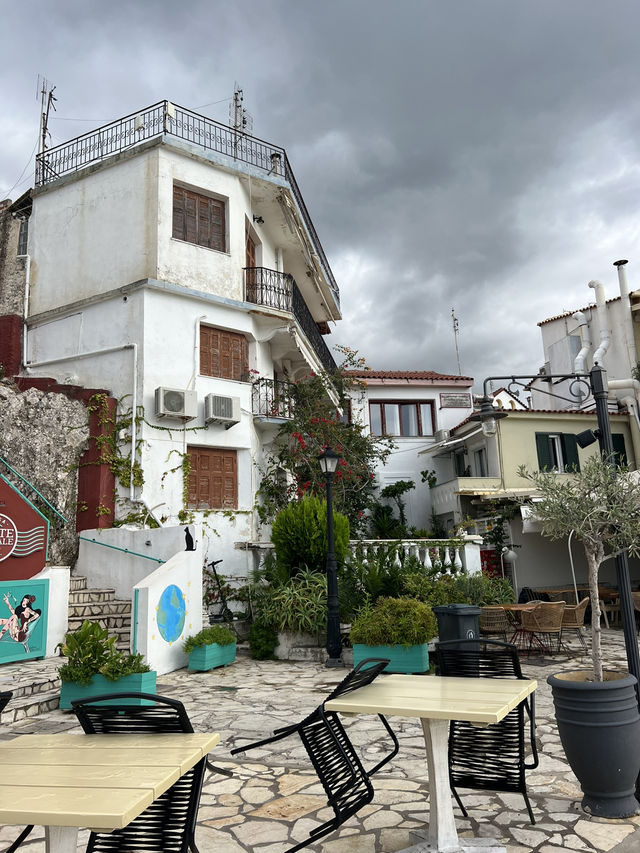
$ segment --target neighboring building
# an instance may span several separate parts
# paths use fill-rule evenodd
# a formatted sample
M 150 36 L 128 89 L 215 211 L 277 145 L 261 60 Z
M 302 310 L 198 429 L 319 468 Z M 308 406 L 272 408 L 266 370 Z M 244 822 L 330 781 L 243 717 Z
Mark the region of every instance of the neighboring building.
M 229 558 L 224 570 L 233 571 L 234 544 L 259 538 L 253 509 L 263 454 L 289 410 L 288 383 L 306 373 L 336 366 L 324 339 L 331 323 L 340 319 L 339 291 L 284 151 L 165 101 L 39 155 L 26 247 L 13 245 L 26 227 L 13 224 L 7 251 L 24 253 L 22 290 L 27 293 L 26 339 L 22 340 L 22 308 L 12 305 L 0 320 L 0 339 L 9 327 L 26 354 L 22 377 L 51 377 L 61 384 L 105 388 L 118 400 L 116 500 L 109 505 L 103 495 L 99 511 L 112 520 L 153 516 L 165 523 L 204 522 L 204 534 L 214 542 L 215 556 Z M 97 527 L 97 520 L 79 508 L 78 529 Z
M 374 435 L 386 435 L 393 438 L 396 448 L 375 475 L 380 489 L 401 480 L 412 480 L 416 487 L 404 495 L 408 526 L 431 529 L 431 490 L 422 480 L 421 472 L 430 469 L 429 461 L 419 455 L 424 448 L 444 439 L 452 428 L 472 412 L 471 377 L 439 374 L 432 371 L 390 371 L 364 370 L 347 372 L 362 382 L 362 393 L 352 399 L 352 418 L 362 424 Z

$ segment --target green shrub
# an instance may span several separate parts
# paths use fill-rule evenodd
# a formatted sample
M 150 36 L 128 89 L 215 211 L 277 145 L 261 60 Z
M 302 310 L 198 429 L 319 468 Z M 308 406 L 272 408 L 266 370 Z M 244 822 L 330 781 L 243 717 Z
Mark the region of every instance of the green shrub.
M 436 574 L 430 573 L 414 573 L 407 575 L 404 581 L 404 593 L 433 607 L 453 603 L 464 603 L 479 606 L 514 602 L 514 591 L 509 580 L 502 578 L 490 578 L 481 574 L 471 574 L 461 573 L 455 576 L 447 574 Z
M 401 645 L 407 647 L 427 642 L 437 635 L 437 625 L 435 617 L 429 606 L 414 599 L 380 598 L 373 607 L 368 607 L 357 616 L 351 628 L 350 639 L 352 644 L 362 644 L 370 646 L 382 646 Z
M 128 675 L 150 671 L 141 654 L 129 654 L 115 649 L 116 636 L 109 637 L 107 629 L 101 627 L 99 623 L 85 620 L 79 629 L 66 635 L 65 643 L 61 645 L 62 654 L 67 658 L 67 662 L 60 667 L 58 672 L 62 681 L 85 685 L 90 683 L 94 675 L 100 674 L 109 680 L 115 681 Z
M 222 646 L 231 644 L 237 640 L 232 631 L 221 625 L 213 625 L 204 628 L 196 634 L 186 638 L 183 647 L 185 653 L 189 654 L 196 648 L 209 645 L 217 644 Z
M 274 651 L 278 643 L 277 633 L 273 627 L 263 620 L 258 617 L 253 623 L 250 629 L 248 637 L 251 658 L 257 660 L 270 660 L 274 659 Z
M 278 513 L 273 523 L 271 536 L 278 564 L 287 569 L 291 577 L 302 567 L 313 571 L 324 571 L 326 566 L 327 550 L 327 525 L 326 502 L 319 497 L 308 497 L 291 503 Z M 337 564 L 343 563 L 348 551 L 349 535 L 349 523 L 345 515 L 334 512 L 334 548 Z
M 327 586 L 326 575 L 318 572 L 301 571 L 287 584 L 265 590 L 260 604 L 260 617 L 278 631 L 286 631 L 319 634 L 326 628 L 327 606 Z

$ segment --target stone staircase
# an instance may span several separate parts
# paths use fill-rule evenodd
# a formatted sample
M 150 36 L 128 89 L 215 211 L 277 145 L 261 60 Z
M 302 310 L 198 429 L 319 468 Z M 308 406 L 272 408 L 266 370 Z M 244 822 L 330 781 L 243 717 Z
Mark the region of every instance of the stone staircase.
M 5 724 L 17 723 L 44 712 L 58 709 L 60 681 L 57 672 L 62 660 L 55 658 L 21 661 L 0 666 L 0 690 L 11 690 L 14 695 L 1 716 L 0 723 Z M 85 577 L 72 576 L 70 580 L 69 609 L 69 632 L 78 629 L 86 618 L 97 622 L 109 630 L 109 634 L 117 637 L 116 648 L 127 651 L 130 647 L 131 601 L 116 599 L 114 589 L 88 589 Z

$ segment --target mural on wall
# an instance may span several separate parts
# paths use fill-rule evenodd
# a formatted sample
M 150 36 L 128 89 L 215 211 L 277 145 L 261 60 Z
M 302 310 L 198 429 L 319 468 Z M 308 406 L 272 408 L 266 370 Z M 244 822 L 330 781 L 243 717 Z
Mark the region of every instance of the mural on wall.
M 176 584 L 170 584 L 163 590 L 156 608 L 156 620 L 160 634 L 166 642 L 172 643 L 179 639 L 183 631 L 186 617 L 186 598 L 181 589 Z
M 47 558 L 49 531 L 49 522 L 4 476 L 0 474 L 0 580 L 15 580 L 32 578 L 44 568 Z
M 8 581 L 0 582 L 0 663 L 19 660 L 44 657 L 46 652 L 47 620 L 47 612 L 49 596 L 49 580 Z

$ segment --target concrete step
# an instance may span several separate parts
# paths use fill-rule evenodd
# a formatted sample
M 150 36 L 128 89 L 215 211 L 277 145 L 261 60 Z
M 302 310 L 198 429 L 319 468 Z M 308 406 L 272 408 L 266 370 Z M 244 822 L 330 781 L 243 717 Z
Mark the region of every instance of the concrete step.
M 38 692 L 28 696 L 18 696 L 14 695 L 0 716 L 0 722 L 7 725 L 18 722 L 24 719 L 37 716 L 42 713 L 58 709 L 59 705 L 60 694 L 59 681 L 58 686 L 51 690 L 44 692 Z
M 57 670 L 64 660 L 60 656 L 41 660 L 26 660 L 4 664 L 0 668 L 0 690 L 10 690 L 14 695 L 2 713 L 0 724 L 6 724 L 50 710 L 58 707 L 60 681 Z
M 80 576 L 73 576 L 73 574 L 70 578 L 70 591 L 77 591 L 81 590 L 86 589 L 87 581 L 86 577 Z
M 110 601 L 79 604 L 69 604 L 69 619 L 85 619 L 94 620 L 98 619 L 130 615 L 131 611 L 131 601 L 120 601 L 115 599 Z
M 69 604 L 74 606 L 80 604 L 109 602 L 115 600 L 115 590 L 111 589 L 82 589 L 84 590 L 71 591 L 69 595 Z

